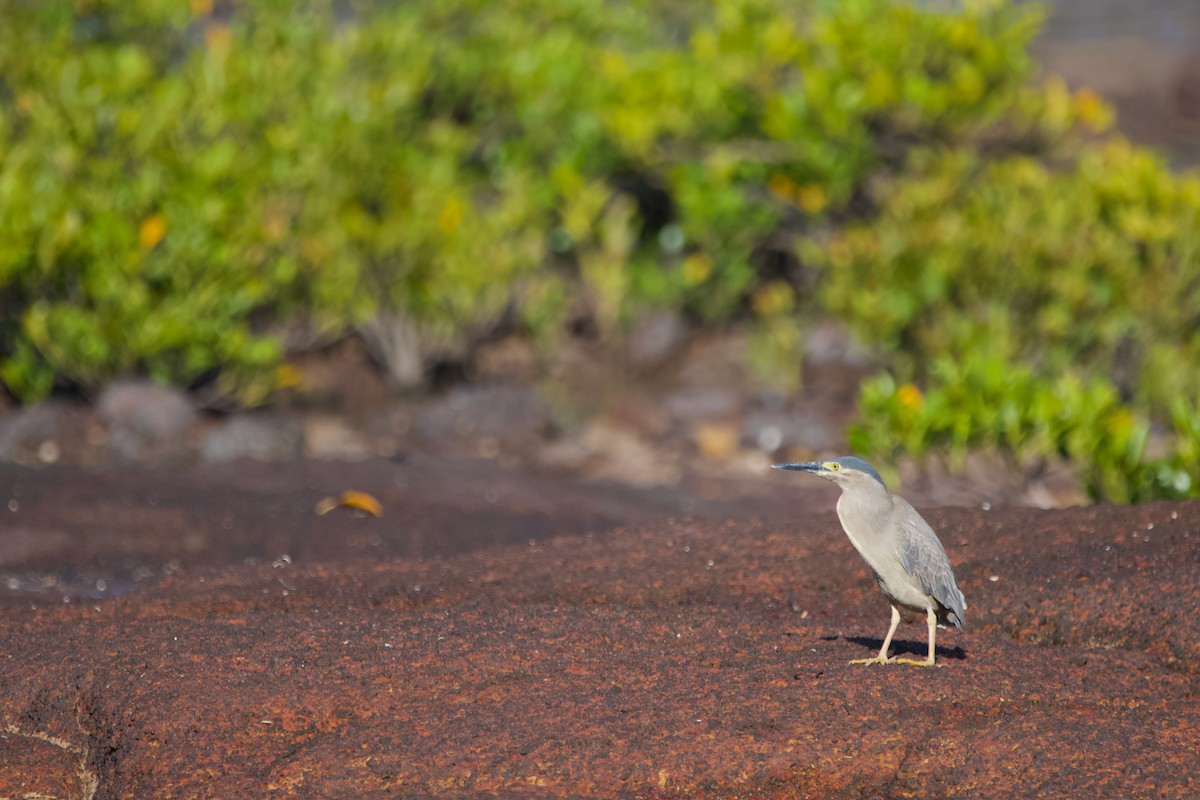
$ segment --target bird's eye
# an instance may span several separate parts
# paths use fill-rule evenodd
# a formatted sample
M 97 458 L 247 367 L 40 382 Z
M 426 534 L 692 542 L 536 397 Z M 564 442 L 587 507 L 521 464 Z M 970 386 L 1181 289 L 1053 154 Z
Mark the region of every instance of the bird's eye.
M 840 470 L 840 464 L 834 462 L 832 463 L 831 464 L 831 470 L 835 472 L 841 471 Z

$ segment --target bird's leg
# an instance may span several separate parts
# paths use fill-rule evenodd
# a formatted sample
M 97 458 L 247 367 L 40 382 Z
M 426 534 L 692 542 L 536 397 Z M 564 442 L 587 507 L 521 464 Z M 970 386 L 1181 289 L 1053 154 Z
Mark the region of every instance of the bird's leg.
M 889 629 L 878 655 L 873 658 L 851 660 L 850 664 L 872 664 L 876 663 L 883 664 L 891 663 L 888 658 L 888 652 L 894 635 L 901 620 L 901 616 L 898 608 L 893 605 L 891 621 Z
M 927 609 L 928 631 L 928 653 L 927 657 L 924 661 L 920 661 L 911 659 L 896 659 L 895 662 L 909 664 L 919 666 L 936 666 L 935 661 L 935 648 L 937 621 L 937 616 L 933 609 Z

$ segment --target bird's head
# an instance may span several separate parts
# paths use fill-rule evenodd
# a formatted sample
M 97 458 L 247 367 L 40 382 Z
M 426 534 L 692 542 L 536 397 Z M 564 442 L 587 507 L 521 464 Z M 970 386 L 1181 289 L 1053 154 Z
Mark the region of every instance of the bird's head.
M 886 490 L 886 485 L 877 471 L 867 461 L 855 456 L 844 456 L 825 461 L 785 463 L 772 466 L 777 469 L 793 470 L 811 473 L 836 483 L 844 489 L 849 489 L 860 486 L 864 488 L 873 489 L 876 483 Z

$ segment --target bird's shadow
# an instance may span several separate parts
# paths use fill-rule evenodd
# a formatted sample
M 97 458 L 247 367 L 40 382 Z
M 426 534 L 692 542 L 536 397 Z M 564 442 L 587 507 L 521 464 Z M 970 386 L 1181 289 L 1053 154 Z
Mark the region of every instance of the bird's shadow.
M 894 639 L 891 645 L 892 656 L 911 655 L 924 659 L 929 651 L 927 642 L 906 641 Z M 944 658 L 956 660 L 964 660 L 967 652 L 960 646 L 949 648 L 935 645 L 935 657 L 939 659 Z M 871 654 L 877 653 L 884 640 L 867 637 L 849 636 L 845 640 L 869 649 Z

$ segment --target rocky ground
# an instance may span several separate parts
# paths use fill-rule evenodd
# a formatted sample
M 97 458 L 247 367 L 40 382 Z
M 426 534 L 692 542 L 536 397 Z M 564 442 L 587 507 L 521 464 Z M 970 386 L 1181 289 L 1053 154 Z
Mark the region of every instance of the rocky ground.
M 219 465 L 100 472 L 72 466 L 0 468 L 0 797 L 747 797 L 1014 797 L 1187 798 L 1200 796 L 1200 661 L 1200 503 L 1043 511 L 1015 507 L 931 510 L 968 599 L 968 631 L 941 634 L 938 668 L 849 666 L 876 649 L 887 622 L 887 607 L 832 516 L 833 487 L 786 472 L 768 476 L 723 499 L 529 475 L 483 459 L 407 458 Z M 319 501 L 351 487 L 372 494 L 383 506 L 380 518 L 345 508 L 317 515 Z M 897 649 L 920 654 L 924 628 L 902 627 Z
M 854 417 L 858 383 L 878 368 L 836 323 L 817 326 L 808 332 L 803 362 L 793 372 L 766 380 L 753 368 L 749 342 L 739 330 L 699 333 L 669 314 L 647 319 L 616 345 L 574 340 L 550 357 L 517 335 L 484 343 L 472 359 L 469 373 L 427 393 L 398 395 L 390 391 L 356 339 L 291 361 L 298 382 L 264 409 L 227 411 L 224 398 L 163 388 L 144 382 L 117 382 L 91 398 L 59 398 L 23 410 L 0 402 L 0 461 L 38 467 L 59 466 L 176 468 L 203 465 L 219 468 L 242 461 L 283 464 L 301 461 L 466 457 L 483 459 L 530 474 L 656 490 L 678 490 L 699 498 L 745 497 L 768 474 L 771 463 L 845 453 L 845 427 Z M 1015 464 L 980 454 L 952 473 L 934 462 L 900 464 L 894 476 L 917 504 L 1061 507 L 1088 502 L 1071 470 L 1056 464 Z
M 353 344 L 296 365 L 302 383 L 270 409 L 229 413 L 210 400 L 141 383 L 115 383 L 97 397 L 0 413 L 0 798 L 456 796 L 681 797 L 1003 797 L 1020 796 L 1194 797 L 1200 787 L 1196 751 L 1200 504 L 1037 511 L 1084 501 L 1068 471 L 1028 470 L 978 457 L 959 475 L 902 465 L 904 494 L 932 511 L 969 600 L 970 631 L 942 635 L 938 669 L 848 666 L 878 648 L 888 609 L 833 518 L 834 486 L 769 468 L 771 461 L 839 453 L 857 379 L 872 366 L 835 328 L 810 336 L 801 389 L 786 395 L 755 379 L 739 336 L 700 337 L 661 319 L 632 338 L 616 364 L 582 356 L 546 365 L 516 339 L 487 344 L 468 380 L 423 396 L 393 396 Z M 900 652 L 921 652 L 923 625 L 901 631 Z M 336 508 L 345 491 L 364 495 Z

